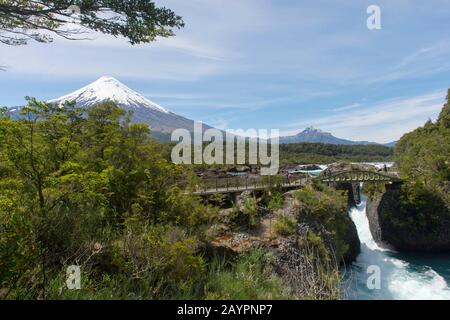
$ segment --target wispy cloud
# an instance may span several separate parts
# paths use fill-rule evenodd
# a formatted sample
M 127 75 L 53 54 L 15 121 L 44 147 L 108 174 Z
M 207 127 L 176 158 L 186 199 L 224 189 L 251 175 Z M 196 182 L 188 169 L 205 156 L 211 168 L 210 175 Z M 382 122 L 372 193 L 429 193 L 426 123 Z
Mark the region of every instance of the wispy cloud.
M 419 125 L 423 124 L 428 118 L 436 118 L 443 105 L 446 94 L 446 90 L 442 89 L 411 98 L 396 98 L 366 106 L 364 108 L 350 109 L 345 112 L 336 109 L 335 113 L 324 117 L 308 118 L 296 123 L 291 123 L 288 127 L 295 127 L 297 130 L 286 130 L 284 134 L 292 134 L 298 131 L 298 129 L 311 125 L 329 131 L 338 136 L 345 138 L 356 140 L 361 140 L 366 139 L 378 142 L 389 142 L 399 139 L 402 134 L 414 129 Z
M 339 107 L 333 110 L 337 112 L 350 110 L 362 107 L 364 105 L 360 103 L 355 103 L 353 104 L 347 105 L 340 107 Z
M 161 39 L 151 44 L 132 46 L 124 39 L 116 38 L 97 33 L 89 34 L 95 40 L 74 42 L 58 39 L 52 44 L 31 44 L 25 47 L 0 47 L 0 65 L 8 66 L 8 72 L 0 72 L 0 103 L 11 105 L 22 103 L 24 95 L 52 98 L 63 95 L 104 75 L 112 75 L 149 98 L 173 111 L 194 119 L 216 124 L 222 127 L 280 127 L 291 131 L 311 125 L 326 129 L 345 138 L 363 140 L 390 141 L 435 115 L 441 106 L 440 97 L 423 95 L 427 100 L 418 101 L 420 91 L 433 93 L 435 89 L 447 86 L 450 75 L 450 19 L 450 6 L 441 4 L 443 0 L 431 0 L 424 2 L 377 0 L 382 9 L 382 31 L 369 31 L 366 27 L 366 7 L 373 2 L 366 0 L 307 1 L 247 0 L 238 1 L 220 0 L 158 0 L 157 4 L 171 8 L 185 19 L 186 27 L 176 32 L 176 37 Z

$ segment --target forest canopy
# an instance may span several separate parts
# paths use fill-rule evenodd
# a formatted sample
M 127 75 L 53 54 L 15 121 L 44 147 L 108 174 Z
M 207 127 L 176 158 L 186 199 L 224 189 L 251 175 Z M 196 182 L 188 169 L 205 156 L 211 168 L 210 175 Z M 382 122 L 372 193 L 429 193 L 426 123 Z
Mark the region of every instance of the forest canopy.
M 449 208 L 450 206 L 450 102 L 450 88 L 447 95 L 447 100 L 436 122 L 429 121 L 423 126 L 403 136 L 398 143 L 395 149 L 395 159 L 399 167 L 400 173 L 403 177 L 407 179 L 439 193 L 445 200 Z
M 338 145 L 315 143 L 297 143 L 295 144 L 284 144 L 280 145 L 280 161 L 282 165 L 319 163 L 326 164 L 332 163 L 338 161 L 365 162 L 378 161 L 393 161 L 393 148 L 391 148 L 379 145 Z
M 80 265 L 88 278 L 84 284 L 90 296 L 101 296 L 88 281 L 93 281 L 105 288 L 115 287 L 109 281 L 115 281 L 122 286 L 124 295 L 137 290 L 146 297 L 159 298 L 174 295 L 174 291 L 185 280 L 187 286 L 204 267 L 203 259 L 198 250 L 197 230 L 208 221 L 213 209 L 205 206 L 180 188 L 179 182 L 193 178 L 187 170 L 173 164 L 163 157 L 159 145 L 149 137 L 150 130 L 147 125 L 130 123 L 130 115 L 110 102 L 90 109 L 87 113 L 70 103 L 62 107 L 50 105 L 29 98 L 29 104 L 21 110 L 24 119 L 17 121 L 9 119 L 3 108 L 0 119 L 0 284 L 3 298 L 34 299 L 56 297 L 65 275 L 65 267 L 72 264 Z M 113 273 L 114 279 L 106 280 Z

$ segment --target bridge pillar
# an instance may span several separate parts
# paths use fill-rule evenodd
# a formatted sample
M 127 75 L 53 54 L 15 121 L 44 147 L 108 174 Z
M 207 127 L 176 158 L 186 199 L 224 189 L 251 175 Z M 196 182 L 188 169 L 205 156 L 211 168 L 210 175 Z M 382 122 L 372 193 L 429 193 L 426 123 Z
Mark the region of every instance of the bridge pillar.
M 361 202 L 361 191 L 360 184 L 358 183 L 353 183 L 352 185 L 353 193 L 353 197 L 356 204 L 359 205 Z
M 235 192 L 233 193 L 230 194 L 230 195 L 232 203 L 236 204 L 238 201 L 238 199 L 241 194 L 242 193 Z
M 351 183 L 345 182 L 347 183 L 337 183 L 336 185 L 336 189 L 339 190 L 344 190 L 347 192 L 348 198 L 348 203 L 349 207 L 354 207 L 360 203 L 360 201 L 359 184 L 355 183 Z M 356 186 L 357 184 L 358 188 L 357 190 Z
M 401 182 L 392 182 L 394 183 L 386 184 L 385 186 L 386 192 L 387 190 L 398 189 L 396 190 L 401 189 L 401 187 L 403 183 Z

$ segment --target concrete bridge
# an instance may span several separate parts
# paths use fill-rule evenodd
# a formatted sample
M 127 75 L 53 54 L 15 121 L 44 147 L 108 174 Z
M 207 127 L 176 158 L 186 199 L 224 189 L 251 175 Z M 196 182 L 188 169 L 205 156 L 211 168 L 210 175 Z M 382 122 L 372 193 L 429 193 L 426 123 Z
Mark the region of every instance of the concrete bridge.
M 336 184 L 349 183 L 351 184 L 364 182 L 365 183 L 383 183 L 387 184 L 394 183 L 402 183 L 402 180 L 392 174 L 381 174 L 376 172 L 352 170 L 353 171 L 343 171 L 334 173 L 330 175 L 317 177 L 313 178 L 308 176 L 292 178 L 288 179 L 286 176 L 278 176 L 279 181 L 274 183 L 269 182 L 262 180 L 251 180 L 247 178 L 225 178 L 206 181 L 205 185 L 198 188 L 191 194 L 203 196 L 218 194 L 230 194 L 241 193 L 245 191 L 260 191 L 265 190 L 275 185 L 284 190 L 298 189 L 304 186 L 309 182 L 316 180 L 329 184 Z

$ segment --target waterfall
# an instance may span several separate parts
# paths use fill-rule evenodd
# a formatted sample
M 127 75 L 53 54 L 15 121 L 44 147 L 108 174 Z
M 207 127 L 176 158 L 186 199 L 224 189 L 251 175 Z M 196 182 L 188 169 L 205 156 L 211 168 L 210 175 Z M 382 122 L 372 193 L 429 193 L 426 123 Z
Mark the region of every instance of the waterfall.
M 362 203 L 350 211 L 350 216 L 356 226 L 361 244 L 361 252 L 356 261 L 346 272 L 343 288 L 343 292 L 344 298 L 353 299 L 394 299 L 407 300 L 430 299 L 450 299 L 450 289 L 445 278 L 431 267 L 425 264 L 403 260 L 398 254 L 389 250 L 381 248 L 374 240 L 369 227 L 369 222 L 366 213 L 366 209 L 367 197 L 361 196 Z M 368 272 L 368 266 L 378 266 L 380 271 L 381 285 L 381 289 L 370 290 L 367 286 L 367 280 L 372 274 Z M 446 270 L 450 272 L 450 260 L 447 256 L 445 260 L 446 264 Z

